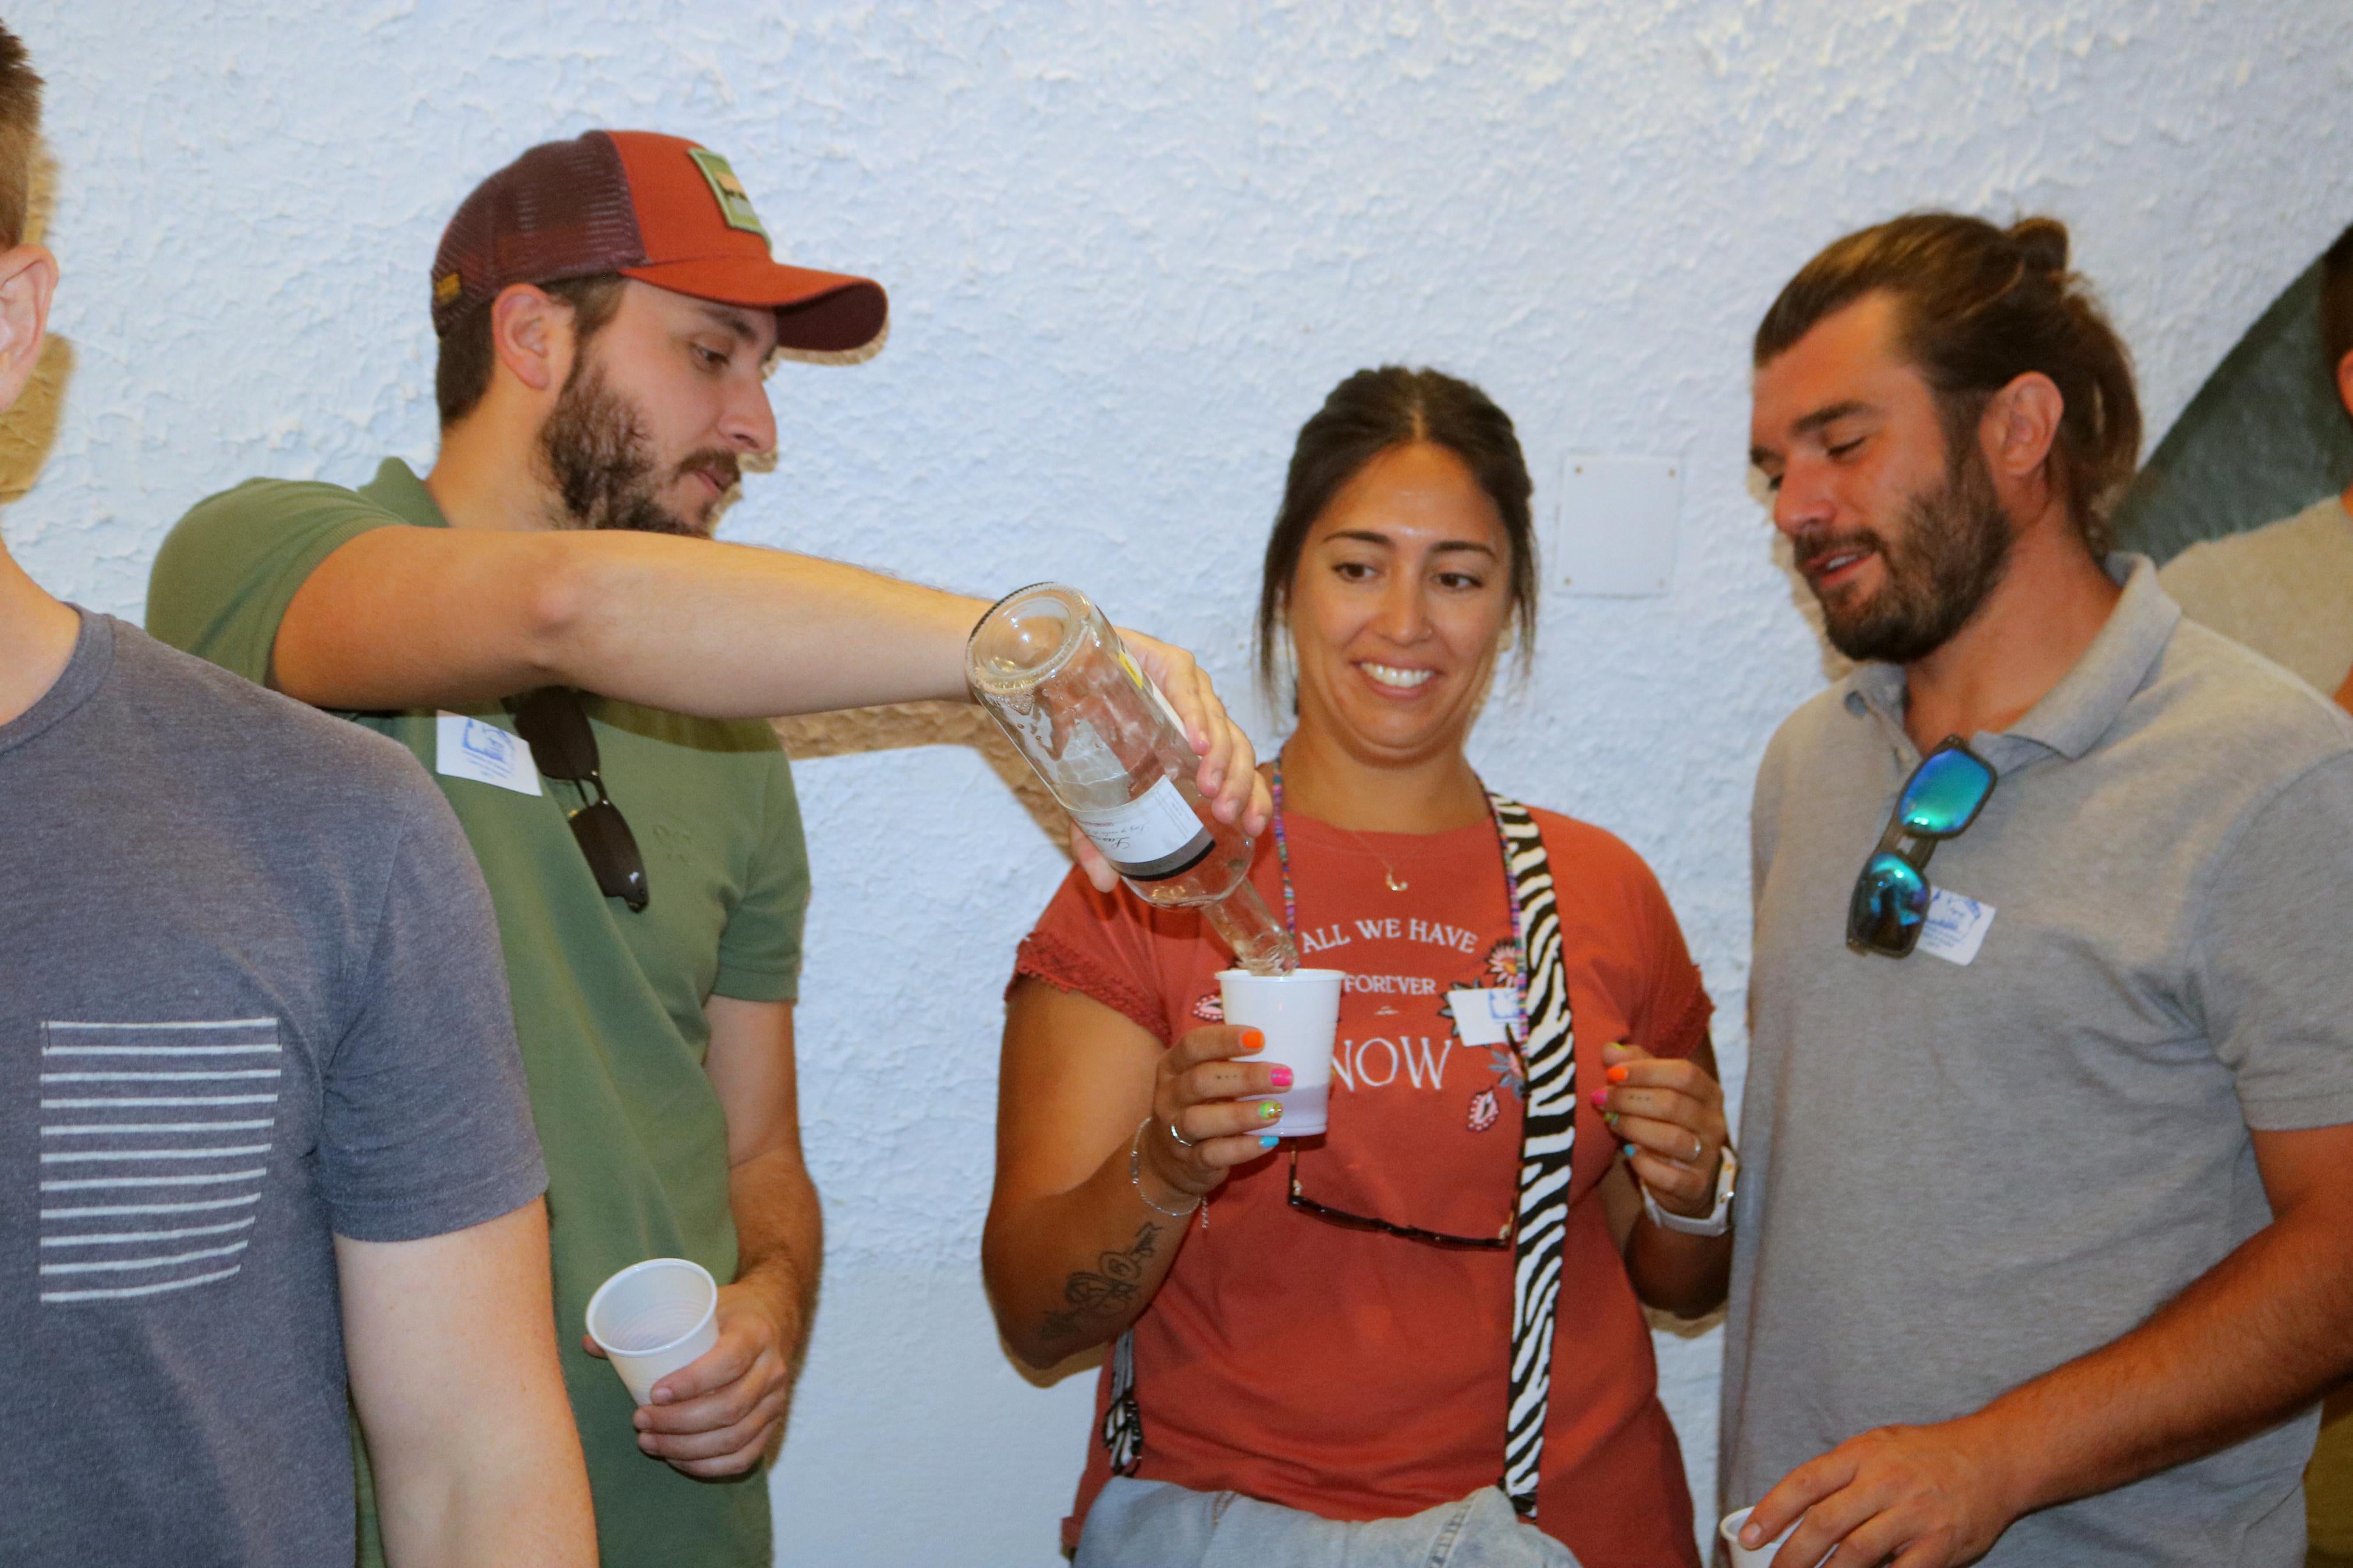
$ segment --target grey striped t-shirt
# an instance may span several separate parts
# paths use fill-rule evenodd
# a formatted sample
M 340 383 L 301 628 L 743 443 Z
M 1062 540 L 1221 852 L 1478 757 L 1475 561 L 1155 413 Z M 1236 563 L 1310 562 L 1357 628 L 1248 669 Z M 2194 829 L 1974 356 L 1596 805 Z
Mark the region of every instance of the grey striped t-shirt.
M 167 648 L 109 617 L 85 614 L 69 665 L 48 694 L 0 730 L 0 1428 L 14 1436 L 0 1471 L 0 1563 L 314 1565 L 352 1560 L 353 1474 L 332 1236 L 394 1242 L 454 1231 L 515 1209 L 543 1189 L 488 897 L 443 798 L 405 750 Z

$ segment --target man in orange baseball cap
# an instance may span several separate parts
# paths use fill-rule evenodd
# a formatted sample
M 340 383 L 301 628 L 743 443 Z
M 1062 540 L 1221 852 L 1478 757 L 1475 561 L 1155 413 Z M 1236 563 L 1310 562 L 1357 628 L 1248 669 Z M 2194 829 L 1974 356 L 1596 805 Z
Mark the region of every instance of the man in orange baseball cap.
M 724 157 L 681 138 L 643 132 L 596 132 L 533 148 L 475 188 L 447 226 L 432 268 L 432 319 L 442 346 L 436 383 L 444 436 L 442 458 L 426 487 L 436 496 L 485 468 L 506 503 L 557 504 L 572 526 L 706 534 L 738 478 L 741 455 L 772 451 L 776 436 L 762 384 L 769 348 L 841 352 L 867 349 L 882 335 L 888 312 L 884 290 L 869 279 L 776 263 L 765 228 Z M 527 331 L 536 324 L 538 296 L 569 306 L 579 347 L 586 349 L 634 294 L 640 308 L 658 302 L 675 333 L 701 330 L 744 358 L 733 404 L 681 413 L 679 437 L 664 445 L 672 401 L 647 388 L 633 399 L 610 384 L 621 367 L 573 363 L 546 417 L 533 399 L 510 412 L 541 426 L 537 445 L 554 496 L 511 493 L 518 419 L 472 420 L 498 377 L 501 299 L 508 300 L 509 321 Z
M 764 715 L 965 695 L 963 641 L 987 604 L 816 559 L 709 539 L 745 462 L 772 454 L 777 436 L 764 382 L 776 348 L 854 352 L 881 338 L 888 306 L 874 282 L 776 262 L 765 226 L 725 158 L 687 141 L 645 132 L 596 132 L 530 150 L 470 195 L 448 226 L 431 272 L 442 446 L 427 477 L 389 459 L 364 488 L 255 479 L 199 504 L 168 538 L 152 574 L 147 623 L 156 636 L 406 743 L 438 777 L 490 884 L 549 1184 L 556 1312 L 607 1565 L 767 1563 L 771 1555 L 763 1460 L 781 1428 L 814 1304 L 820 1257 L 819 1207 L 799 1150 L 792 1032 L 808 874 L 790 773 Z M 657 1382 L 642 1408 L 579 1335 L 589 1295 L 626 1265 L 664 1255 L 695 1260 L 719 1282 L 716 1349 Z M 1184 652 L 1127 634 L 1185 720 L 1219 815 L 1262 827 L 1267 805 L 1248 743 Z

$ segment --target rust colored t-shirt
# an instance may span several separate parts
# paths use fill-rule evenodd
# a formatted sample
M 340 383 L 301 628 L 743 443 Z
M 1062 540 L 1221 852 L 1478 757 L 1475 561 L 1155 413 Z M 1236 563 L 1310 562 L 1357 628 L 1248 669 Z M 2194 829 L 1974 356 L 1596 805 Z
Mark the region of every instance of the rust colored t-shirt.
M 1288 1143 L 1237 1170 L 1210 1200 L 1207 1228 L 1193 1221 L 1166 1282 L 1133 1331 L 1144 1479 L 1245 1494 L 1340 1520 L 1402 1517 L 1500 1480 L 1511 1341 L 1511 1253 L 1440 1246 L 1334 1224 L 1288 1205 Z M 1510 984 L 1514 963 L 1509 897 L 1495 828 L 1485 823 L 1434 836 L 1356 835 L 1294 814 L 1287 817 L 1304 964 L 1345 971 L 1328 1136 L 1299 1141 L 1302 1195 L 1346 1212 L 1458 1236 L 1497 1235 L 1514 1207 L 1522 1116 L 1520 1064 L 1511 1049 L 1464 1045 L 1447 1008 L 1451 990 Z M 1627 1038 L 1661 1056 L 1687 1057 L 1703 1040 L 1711 1007 L 1666 900 L 1649 868 L 1623 843 L 1588 824 L 1536 812 L 1557 886 L 1577 1065 L 1578 1118 L 1537 1521 L 1592 1568 L 1695 1567 L 1691 1503 L 1676 1439 L 1659 1402 L 1648 1330 L 1595 1191 L 1616 1146 L 1589 1098 L 1604 1081 L 1602 1047 Z M 1166 1042 L 1219 1016 L 1216 972 L 1229 962 L 1195 913 L 1155 909 L 1124 891 L 1102 896 L 1074 872 L 1019 950 L 1016 973 L 1103 1002 Z M 1092 1437 L 1066 1545 L 1109 1474 L 1105 1451 Z M 1279 913 L 1282 884 L 1271 836 L 1260 845 L 1252 881 Z M 1097 1430 L 1108 1401 L 1108 1368 L 1097 1394 Z M 1384 862 L 1408 888 L 1388 888 Z

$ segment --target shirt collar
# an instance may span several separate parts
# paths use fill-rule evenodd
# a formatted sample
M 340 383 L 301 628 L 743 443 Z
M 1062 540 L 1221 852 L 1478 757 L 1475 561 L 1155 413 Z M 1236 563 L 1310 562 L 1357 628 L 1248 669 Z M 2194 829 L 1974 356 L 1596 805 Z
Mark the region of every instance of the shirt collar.
M 383 461 L 374 479 L 357 492 L 416 527 L 448 527 L 448 521 L 424 483 L 403 459 L 390 457 Z
M 2181 619 L 2180 608 L 2159 586 L 2153 563 L 2146 556 L 2118 552 L 2108 557 L 2105 569 L 2125 590 L 2108 620 L 2077 665 L 2021 719 L 2010 733 L 2075 760 L 2089 752 L 2113 727 L 2134 695 L 2142 688 Z
M 1990 762 L 2004 771 L 2027 760 L 2032 747 L 2046 750 L 2072 761 L 2083 757 L 2111 729 L 2132 697 L 2141 689 L 2181 618 L 2180 607 L 2160 588 L 2153 562 L 2145 555 L 2112 552 L 2103 566 L 2124 591 L 2110 616 L 2077 664 L 2005 734 L 1978 737 Z M 1874 714 L 1910 752 L 1903 724 L 1905 689 L 1903 667 L 1883 662 L 1861 665 L 1847 679 L 1846 708 Z

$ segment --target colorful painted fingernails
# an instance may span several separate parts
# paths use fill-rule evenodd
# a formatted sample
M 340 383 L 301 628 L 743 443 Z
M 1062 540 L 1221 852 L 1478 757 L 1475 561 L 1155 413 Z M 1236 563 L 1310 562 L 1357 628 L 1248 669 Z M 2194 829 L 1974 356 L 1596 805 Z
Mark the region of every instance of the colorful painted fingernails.
M 1275 1089 L 1286 1089 L 1292 1086 L 1294 1077 L 1293 1071 L 1290 1067 L 1278 1065 L 1271 1068 L 1271 1080 Z
M 1276 1101 L 1270 1100 L 1261 1102 L 1259 1111 L 1261 1121 L 1272 1121 L 1282 1115 L 1282 1107 Z
M 1261 1148 L 1270 1150 L 1275 1147 L 1279 1142 L 1279 1138 L 1275 1134 L 1269 1133 L 1261 1135 L 1258 1141 Z

